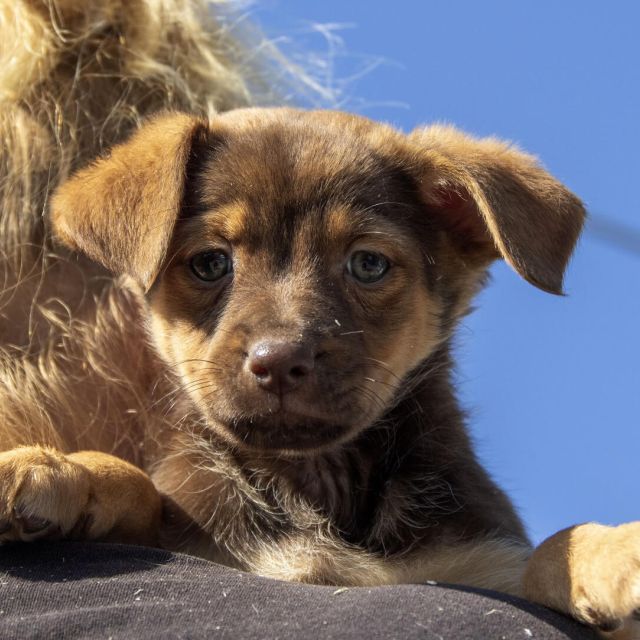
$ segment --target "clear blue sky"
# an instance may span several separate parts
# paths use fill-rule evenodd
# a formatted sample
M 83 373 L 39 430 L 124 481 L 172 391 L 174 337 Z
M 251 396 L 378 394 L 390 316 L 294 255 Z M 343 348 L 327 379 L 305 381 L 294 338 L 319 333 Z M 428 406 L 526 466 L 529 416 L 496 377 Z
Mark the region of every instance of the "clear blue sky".
M 407 131 L 422 123 L 445 120 L 473 133 L 508 138 L 539 157 L 548 169 L 584 199 L 592 214 L 627 226 L 620 240 L 640 252 L 640 242 L 630 231 L 640 234 L 640 4 L 632 0 L 604 3 L 591 0 L 486 0 L 396 0 L 392 2 L 372 0 L 264 0 L 252 12 L 269 36 L 285 35 L 320 53 L 327 51 L 323 39 L 312 35 L 311 23 L 348 24 L 340 32 L 348 53 L 338 53 L 333 70 L 337 80 L 359 72 L 378 56 L 385 62 L 347 87 L 344 108 L 390 122 Z M 566 278 L 567 299 L 549 296 L 526 284 L 500 262 L 493 270 L 493 284 L 479 297 L 479 309 L 463 323 L 459 335 L 459 392 L 471 416 L 471 430 L 482 460 L 516 503 L 535 542 L 572 523 L 594 520 L 612 524 L 640 518 L 640 315 L 640 254 L 603 242 L 594 226 L 582 239 Z

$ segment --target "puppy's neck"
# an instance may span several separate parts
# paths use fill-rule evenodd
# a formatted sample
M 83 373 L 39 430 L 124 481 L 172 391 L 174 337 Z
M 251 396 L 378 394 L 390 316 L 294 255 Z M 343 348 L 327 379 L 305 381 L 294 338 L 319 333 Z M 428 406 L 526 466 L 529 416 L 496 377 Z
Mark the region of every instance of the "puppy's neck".
M 293 499 L 306 503 L 326 517 L 351 541 L 360 542 L 370 534 L 369 530 L 381 500 L 400 483 L 412 484 L 433 507 L 429 510 L 421 509 L 426 521 L 436 512 L 448 513 L 460 507 L 449 483 L 443 479 L 443 470 L 454 460 L 474 459 L 450 379 L 451 362 L 446 344 L 408 378 L 404 387 L 408 389 L 382 417 L 353 440 L 339 445 L 327 452 L 315 453 L 311 452 L 287 457 L 227 449 L 257 489 L 270 494 L 269 499 L 281 503 Z M 218 442 L 215 447 L 226 445 Z
M 191 520 L 208 522 L 203 540 L 227 536 L 217 530 L 218 523 L 232 522 L 240 530 L 232 534 L 242 541 L 247 523 L 261 522 L 276 537 L 282 530 L 299 530 L 328 525 L 346 541 L 382 555 L 405 551 L 416 544 L 426 545 L 447 539 L 460 540 L 475 536 L 499 535 L 525 541 L 526 535 L 508 500 L 487 475 L 474 456 L 450 379 L 451 362 L 446 344 L 407 381 L 409 389 L 383 417 L 356 438 L 325 453 L 294 458 L 280 457 L 237 448 L 225 442 L 195 416 L 192 421 L 175 422 L 168 451 L 173 452 L 159 461 L 153 477 L 160 490 L 181 505 Z M 188 524 L 183 521 L 180 530 L 188 530 Z M 219 515 L 224 511 L 231 520 Z

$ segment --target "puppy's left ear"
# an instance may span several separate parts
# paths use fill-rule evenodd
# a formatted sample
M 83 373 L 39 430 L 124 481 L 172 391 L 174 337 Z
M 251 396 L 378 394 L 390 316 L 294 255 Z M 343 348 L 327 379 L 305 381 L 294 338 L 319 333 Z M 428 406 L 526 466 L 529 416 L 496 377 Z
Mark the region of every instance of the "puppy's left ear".
M 580 200 L 538 165 L 535 159 L 496 139 L 474 139 L 450 127 L 435 126 L 415 131 L 408 137 L 418 151 L 421 167 L 420 187 L 432 215 L 450 234 L 462 250 L 492 258 L 502 257 L 524 278 L 539 288 L 552 293 L 562 294 L 563 274 L 584 222 L 585 210 Z
M 195 145 L 202 143 L 208 132 L 206 124 L 197 118 L 183 114 L 170 114 L 158 117 L 146 124 L 126 142 L 113 148 L 109 156 L 78 172 L 58 188 L 52 199 L 50 211 L 53 230 L 58 239 L 71 248 L 82 252 L 102 264 L 117 275 L 129 274 L 148 290 L 160 270 L 174 227 L 182 206 L 189 162 Z

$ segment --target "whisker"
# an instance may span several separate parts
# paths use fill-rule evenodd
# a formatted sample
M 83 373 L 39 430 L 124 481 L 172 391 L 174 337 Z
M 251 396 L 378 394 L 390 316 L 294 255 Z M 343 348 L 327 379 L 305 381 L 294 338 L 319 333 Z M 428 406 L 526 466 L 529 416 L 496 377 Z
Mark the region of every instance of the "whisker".
M 375 391 L 370 388 L 358 385 L 353 389 L 360 393 L 362 397 L 371 402 L 379 408 L 384 410 L 386 408 L 386 404 Z
M 364 381 L 365 380 L 378 384 L 384 385 L 393 389 L 397 389 L 397 385 L 392 383 L 387 382 L 382 380 L 378 380 L 373 378 L 368 377 L 364 377 Z
M 357 212 L 361 214 L 366 213 L 378 207 L 391 205 L 409 209 L 412 209 L 412 205 L 405 202 L 387 201 L 381 201 L 362 209 Z
M 207 359 L 197 358 L 190 358 L 179 361 L 171 362 L 170 361 L 169 366 L 173 367 L 177 367 L 181 365 L 196 362 L 208 363 L 206 364 L 216 367 L 220 367 L 216 363 L 212 361 Z
M 402 381 L 402 377 L 397 375 L 387 364 L 382 361 L 374 359 L 375 358 L 365 357 L 364 360 L 370 361 L 374 363 L 377 367 L 389 374 L 398 381 Z

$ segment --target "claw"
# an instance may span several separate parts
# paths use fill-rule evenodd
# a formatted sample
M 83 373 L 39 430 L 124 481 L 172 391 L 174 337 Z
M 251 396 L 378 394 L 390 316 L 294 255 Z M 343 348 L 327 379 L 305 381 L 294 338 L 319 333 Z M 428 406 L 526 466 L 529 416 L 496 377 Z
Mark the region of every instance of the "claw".
M 19 506 L 14 508 L 14 517 L 20 522 L 23 532 L 29 534 L 39 533 L 44 530 L 52 524 L 51 521 L 35 516 L 26 512 L 25 508 Z
M 597 625 L 598 629 L 604 632 L 610 633 L 619 629 L 623 626 L 623 619 L 612 618 L 612 619 L 601 620 Z

